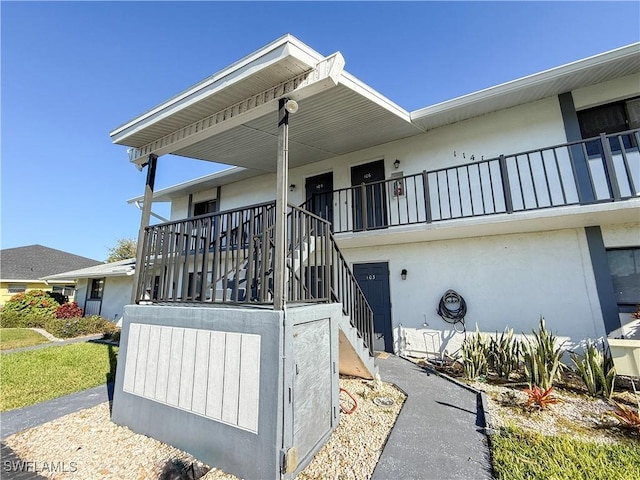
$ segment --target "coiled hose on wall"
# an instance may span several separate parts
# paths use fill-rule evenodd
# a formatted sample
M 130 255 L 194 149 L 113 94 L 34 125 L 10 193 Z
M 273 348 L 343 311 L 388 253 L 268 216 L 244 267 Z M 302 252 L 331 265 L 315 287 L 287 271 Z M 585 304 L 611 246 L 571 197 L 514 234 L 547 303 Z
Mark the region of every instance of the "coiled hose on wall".
M 450 289 L 445 292 L 440 301 L 437 311 L 438 315 L 445 321 L 453 325 L 456 331 L 466 332 L 466 329 L 464 321 L 467 311 L 467 306 L 463 297 L 453 290 Z M 462 326 L 462 330 L 458 330 L 457 324 Z

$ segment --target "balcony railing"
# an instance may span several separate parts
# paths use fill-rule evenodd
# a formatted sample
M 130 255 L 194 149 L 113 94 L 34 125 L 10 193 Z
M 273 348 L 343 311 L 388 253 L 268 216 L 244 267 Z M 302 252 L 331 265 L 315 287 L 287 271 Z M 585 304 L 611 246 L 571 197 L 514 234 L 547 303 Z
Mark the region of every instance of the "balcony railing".
M 315 194 L 301 206 L 332 222 L 332 231 L 336 233 L 381 229 L 394 226 L 541 209 L 553 207 L 624 200 L 640 194 L 640 129 L 628 131 L 499 157 L 392 179 L 345 188 L 322 194 Z
M 271 202 L 249 207 L 150 226 L 146 228 L 136 297 L 138 303 L 186 304 L 225 303 L 262 305 L 273 304 L 275 240 L 275 204 Z M 373 314 L 345 259 L 336 244 L 327 221 L 298 207 L 291 206 L 287 219 L 287 245 L 285 287 L 287 301 L 293 303 L 337 302 L 342 304 L 343 313 L 349 316 L 351 323 L 358 331 L 369 351 L 373 352 Z

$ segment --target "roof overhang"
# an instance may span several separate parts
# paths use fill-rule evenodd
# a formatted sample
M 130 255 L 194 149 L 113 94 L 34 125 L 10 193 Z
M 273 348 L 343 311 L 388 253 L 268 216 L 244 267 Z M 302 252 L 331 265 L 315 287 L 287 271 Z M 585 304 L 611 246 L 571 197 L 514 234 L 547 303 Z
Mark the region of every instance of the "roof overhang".
M 73 280 L 83 278 L 123 277 L 134 276 L 136 258 L 131 258 L 110 263 L 100 264 L 95 266 L 43 277 L 42 276 L 41 281 L 54 282 L 64 278 Z
M 266 172 L 276 171 L 278 99 L 291 98 L 299 103 L 299 111 L 290 119 L 289 138 L 289 165 L 295 167 L 420 133 L 420 129 L 410 123 L 410 114 L 344 71 L 344 60 L 340 52 L 324 57 L 289 34 L 281 38 L 142 115 L 114 130 L 111 134 L 114 143 L 129 146 L 130 161 L 143 165 L 150 155 L 173 154 Z
M 630 45 L 538 73 L 460 97 L 418 110 L 411 113 L 412 122 L 426 131 L 432 129 L 507 108 L 572 91 L 584 87 L 631 75 L 640 73 L 640 42 Z

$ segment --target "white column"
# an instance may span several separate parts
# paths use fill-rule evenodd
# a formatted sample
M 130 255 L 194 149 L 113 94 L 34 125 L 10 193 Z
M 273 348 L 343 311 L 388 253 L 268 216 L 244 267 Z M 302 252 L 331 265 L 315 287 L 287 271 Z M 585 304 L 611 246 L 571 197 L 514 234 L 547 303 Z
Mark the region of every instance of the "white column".
M 287 250 L 286 245 L 287 231 L 286 233 L 287 221 L 288 183 L 288 112 L 285 108 L 286 99 L 279 99 L 278 122 L 278 140 L 277 163 L 277 174 L 275 208 L 276 215 L 275 222 L 274 296 L 274 310 L 284 310 L 286 301 L 285 283 L 286 258 Z

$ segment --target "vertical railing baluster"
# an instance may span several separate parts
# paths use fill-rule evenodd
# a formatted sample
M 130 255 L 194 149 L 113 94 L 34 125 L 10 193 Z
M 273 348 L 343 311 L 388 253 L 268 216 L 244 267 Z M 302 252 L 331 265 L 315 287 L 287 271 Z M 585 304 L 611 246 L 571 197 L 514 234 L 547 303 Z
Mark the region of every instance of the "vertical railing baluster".
M 629 164 L 625 146 L 624 145 L 623 140 L 621 135 L 618 135 L 618 140 L 620 144 L 623 163 L 625 170 L 630 190 L 630 196 L 634 196 L 637 193 L 636 190 L 632 172 Z
M 430 196 L 429 183 L 428 178 L 428 174 L 426 170 L 423 170 L 422 174 L 423 182 L 423 189 L 425 212 L 426 223 L 432 223 L 433 219 L 432 217 Z
M 608 185 L 608 189 L 612 198 L 616 201 L 621 200 L 621 196 L 613 159 L 609 138 L 603 132 L 600 137 L 604 159 L 605 175 Z
M 506 159 L 504 155 L 500 155 L 499 160 L 500 172 L 501 176 L 503 193 L 505 198 L 505 204 L 507 213 L 513 213 L 513 203 L 510 185 L 508 174 L 508 168 L 506 163 Z

